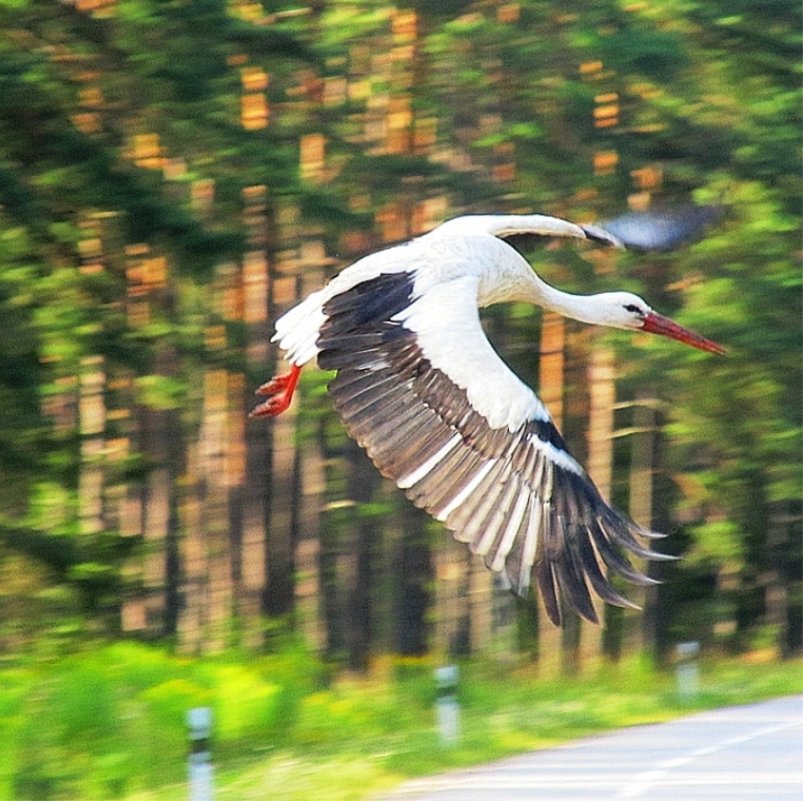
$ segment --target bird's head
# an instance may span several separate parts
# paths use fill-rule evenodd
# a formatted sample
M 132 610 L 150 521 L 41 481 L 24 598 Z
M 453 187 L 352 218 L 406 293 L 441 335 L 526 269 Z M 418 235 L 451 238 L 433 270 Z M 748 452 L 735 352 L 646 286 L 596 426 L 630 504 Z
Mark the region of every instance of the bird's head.
M 724 354 L 725 350 L 722 346 L 682 326 L 670 319 L 657 313 L 640 296 L 627 292 L 609 292 L 594 296 L 594 304 L 599 315 L 597 322 L 611 327 L 629 330 L 640 330 L 670 338 L 704 351 L 720 354 Z

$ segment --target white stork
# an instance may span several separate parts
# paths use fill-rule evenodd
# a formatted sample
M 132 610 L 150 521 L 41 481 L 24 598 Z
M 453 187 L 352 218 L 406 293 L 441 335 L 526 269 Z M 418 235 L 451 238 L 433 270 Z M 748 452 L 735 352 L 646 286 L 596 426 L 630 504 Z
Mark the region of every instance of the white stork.
M 478 309 L 497 303 L 519 301 L 532 303 L 586 323 L 660 334 L 712 353 L 724 353 L 719 345 L 654 312 L 639 296 L 625 292 L 579 295 L 562 292 L 542 281 L 512 244 L 520 239 L 567 237 L 623 248 L 621 240 L 602 228 L 540 215 L 480 215 L 453 218 L 419 238 L 361 258 L 277 320 L 273 339 L 285 353 L 291 371 L 264 384 L 256 392 L 268 398 L 252 411 L 254 417 L 278 415 L 289 406 L 302 366 L 315 356 L 322 369 L 338 371 L 328 390 L 350 436 L 364 448 L 379 470 L 485 560 L 487 567 L 504 575 L 516 591 L 523 595 L 534 578 L 552 622 L 561 624 L 561 595 L 583 618 L 598 622 L 588 587 L 614 605 L 633 606 L 609 583 L 608 571 L 642 585 L 654 583 L 631 566 L 624 552 L 651 559 L 663 557 L 640 543 L 639 538 L 660 536 L 644 530 L 605 502 L 587 473 L 571 455 L 541 400 L 501 360 L 482 331 Z M 677 226 L 657 227 L 648 219 L 639 227 L 629 214 L 621 226 L 638 232 L 628 237 L 640 248 L 646 239 L 657 250 L 677 235 Z

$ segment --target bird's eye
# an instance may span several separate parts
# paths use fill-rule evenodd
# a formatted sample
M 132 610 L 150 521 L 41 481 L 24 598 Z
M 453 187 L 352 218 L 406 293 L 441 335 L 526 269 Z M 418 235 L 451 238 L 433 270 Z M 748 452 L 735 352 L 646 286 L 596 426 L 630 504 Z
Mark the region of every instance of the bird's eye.
M 629 312 L 634 314 L 643 315 L 643 311 L 635 304 L 628 304 L 624 306 L 625 310 Z

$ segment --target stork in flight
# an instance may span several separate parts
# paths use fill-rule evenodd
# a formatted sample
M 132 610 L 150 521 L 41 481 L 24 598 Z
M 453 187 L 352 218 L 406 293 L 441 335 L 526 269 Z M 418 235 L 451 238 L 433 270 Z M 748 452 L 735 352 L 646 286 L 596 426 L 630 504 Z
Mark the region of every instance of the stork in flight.
M 535 581 L 552 622 L 561 625 L 561 596 L 583 618 L 598 622 L 588 587 L 606 602 L 624 607 L 633 605 L 610 584 L 609 572 L 643 586 L 654 582 L 631 566 L 626 553 L 650 559 L 663 558 L 639 540 L 656 537 L 607 504 L 582 466 L 572 457 L 542 401 L 501 360 L 482 331 L 478 309 L 497 303 L 521 300 L 587 323 L 663 335 L 711 353 L 724 353 L 722 347 L 655 312 L 639 296 L 623 291 L 581 296 L 560 291 L 541 280 L 514 246 L 525 239 L 575 238 L 609 246 L 664 249 L 686 235 L 682 223 L 627 215 L 603 228 L 540 215 L 478 215 L 453 218 L 419 238 L 361 258 L 277 320 L 273 339 L 285 353 L 291 371 L 267 382 L 256 391 L 267 398 L 251 412 L 253 417 L 274 416 L 288 408 L 303 365 L 316 356 L 321 369 L 338 371 L 328 390 L 350 436 L 364 448 L 382 474 L 394 481 L 417 507 L 423 507 L 522 595 Z

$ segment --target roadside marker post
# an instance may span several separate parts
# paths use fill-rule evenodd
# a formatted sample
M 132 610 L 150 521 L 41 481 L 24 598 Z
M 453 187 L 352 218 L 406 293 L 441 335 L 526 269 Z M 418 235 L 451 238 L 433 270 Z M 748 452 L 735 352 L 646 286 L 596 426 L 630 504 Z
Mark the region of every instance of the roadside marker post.
M 676 679 L 678 696 L 684 700 L 693 700 L 699 692 L 699 666 L 698 659 L 700 652 L 700 643 L 696 641 L 690 641 L 676 644 Z
M 188 777 L 189 793 L 189 801 L 213 801 L 213 770 L 211 758 L 210 743 L 212 720 L 212 710 L 208 707 L 197 707 L 189 710 L 187 714 L 187 722 L 189 733 Z
M 457 691 L 459 680 L 459 668 L 455 665 L 448 665 L 435 669 L 435 676 L 437 693 L 436 700 L 436 715 L 441 744 L 451 747 L 457 743 L 460 733 L 460 709 L 457 697 Z

